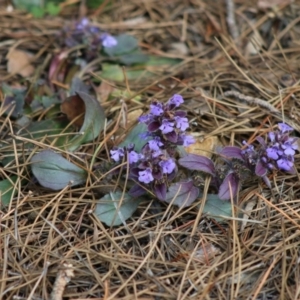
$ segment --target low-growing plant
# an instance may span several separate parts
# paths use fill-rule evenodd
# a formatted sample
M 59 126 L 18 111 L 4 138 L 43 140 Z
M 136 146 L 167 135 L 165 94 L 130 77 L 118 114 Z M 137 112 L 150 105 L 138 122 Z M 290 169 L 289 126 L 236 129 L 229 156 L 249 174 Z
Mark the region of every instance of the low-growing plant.
M 282 171 L 295 174 L 294 159 L 295 153 L 298 149 L 297 138 L 289 136 L 294 129 L 285 123 L 279 123 L 277 130 L 269 132 L 266 140 L 262 137 L 256 137 L 257 145 L 243 143 L 244 147 L 230 146 L 223 147 L 216 155 L 214 159 L 195 154 L 186 154 L 180 158 L 178 146 L 188 146 L 195 142 L 193 137 L 185 132 L 189 127 L 187 113 L 178 107 L 184 102 L 182 96 L 176 94 L 165 103 L 155 101 L 151 103 L 149 113 L 141 116 L 138 121 L 147 125 L 147 131 L 140 135 L 146 141 L 140 152 L 135 150 L 135 144 L 130 144 L 123 147 L 115 148 L 110 151 L 111 157 L 120 167 L 120 171 L 128 175 L 128 179 L 134 183 L 127 193 L 133 197 L 138 197 L 150 192 L 158 199 L 162 201 L 171 202 L 173 196 L 178 200 L 174 202 L 179 206 L 186 206 L 192 204 L 199 196 L 201 192 L 199 188 L 199 178 L 203 178 L 200 182 L 204 182 L 206 175 L 211 177 L 210 184 L 211 190 L 216 190 L 219 199 L 236 201 L 239 192 L 246 180 L 254 177 L 263 179 L 267 186 L 272 187 L 268 178 L 268 173 L 276 171 Z

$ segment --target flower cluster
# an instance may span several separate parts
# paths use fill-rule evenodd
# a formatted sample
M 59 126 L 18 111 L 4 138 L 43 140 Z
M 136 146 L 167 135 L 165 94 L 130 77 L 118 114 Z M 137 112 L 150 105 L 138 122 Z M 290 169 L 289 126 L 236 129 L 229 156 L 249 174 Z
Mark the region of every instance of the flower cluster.
M 185 168 L 209 174 L 212 176 L 211 185 L 217 189 L 219 198 L 223 200 L 235 199 L 241 186 L 244 181 L 254 174 L 262 178 L 269 187 L 272 187 L 267 176 L 268 171 L 277 170 L 285 171 L 291 173 L 295 173 L 294 160 L 295 151 L 298 150 L 297 138 L 290 137 L 293 128 L 284 123 L 278 123 L 279 130 L 269 133 L 267 141 L 260 137 L 255 138 L 259 143 L 258 148 L 253 145 L 248 145 L 244 141 L 245 149 L 233 146 L 224 147 L 219 153 L 220 158 L 214 162 L 210 159 L 201 155 L 190 154 L 180 159 L 179 164 Z
M 101 45 L 107 48 L 113 47 L 117 45 L 117 40 L 112 36 L 105 32 L 103 32 L 97 27 L 92 25 L 87 18 L 83 18 L 72 27 L 68 27 L 64 29 L 64 34 L 65 38 L 64 41 L 67 47 L 73 47 L 80 44 L 88 44 L 92 48 L 97 49 Z
M 186 130 L 189 126 L 186 116 L 186 112 L 177 109 L 184 101 L 182 96 L 176 94 L 171 98 L 165 104 L 155 101 L 150 105 L 150 112 L 140 117 L 139 121 L 147 125 L 148 132 L 143 134 L 143 138 L 147 138 L 148 140 L 143 147 L 140 153 L 135 152 L 133 146 L 125 148 L 121 148 L 110 150 L 111 158 L 118 163 L 124 157 L 126 151 L 130 167 L 130 178 L 140 183 L 133 187 L 131 194 L 136 196 L 146 192 L 143 187 L 151 188 L 159 199 L 164 200 L 167 192 L 168 183 L 175 178 L 177 170 L 177 162 L 175 157 L 176 151 L 176 147 L 179 145 L 187 146 L 194 143 L 194 139 L 185 133 Z
M 255 166 L 255 174 L 262 177 L 266 175 L 268 171 L 275 170 L 280 170 L 288 172 L 293 173 L 295 172 L 294 163 L 294 159 L 295 151 L 298 150 L 297 138 L 291 137 L 289 135 L 294 129 L 288 125 L 284 123 L 278 123 L 278 130 L 274 132 L 269 132 L 267 141 L 260 137 L 256 138 L 260 145 L 259 149 L 255 149 L 253 145 L 248 145 L 242 152 L 245 159 L 250 165 Z
M 139 121 L 146 124 L 148 129 L 149 135 L 158 138 L 160 142 L 165 144 L 165 148 L 168 148 L 166 144 L 179 145 L 188 146 L 194 143 L 194 139 L 190 135 L 186 135 L 185 132 L 189 125 L 188 120 L 186 117 L 186 112 L 177 109 L 184 101 L 181 95 L 176 94 L 171 97 L 166 104 L 155 101 L 150 105 L 150 110 L 149 114 L 144 115 L 139 118 Z

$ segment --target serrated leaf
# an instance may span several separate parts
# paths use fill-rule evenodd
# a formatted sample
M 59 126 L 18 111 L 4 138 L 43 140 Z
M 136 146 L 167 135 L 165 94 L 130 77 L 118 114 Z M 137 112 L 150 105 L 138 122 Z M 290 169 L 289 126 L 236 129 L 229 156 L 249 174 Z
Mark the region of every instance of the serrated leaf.
M 123 147 L 129 145 L 129 144 L 133 144 L 135 145 L 134 149 L 136 152 L 140 152 L 142 148 L 147 142 L 150 138 L 148 139 L 143 139 L 141 136 L 141 134 L 147 132 L 147 125 L 143 123 L 139 123 L 130 131 L 123 142 L 118 145 L 119 147 Z
M 87 142 L 94 140 L 100 134 L 104 127 L 105 121 L 105 117 L 104 110 L 96 99 L 83 92 L 76 91 L 77 95 L 82 99 L 85 105 L 85 110 L 84 121 L 82 126 L 77 136 L 70 140 L 70 146 L 68 146 L 68 151 L 73 151 L 77 149 L 81 145 Z
M 10 180 L 6 179 L 0 181 L 0 188 L 1 204 L 6 206 L 9 205 L 9 204 L 14 196 L 14 195 L 17 190 L 16 188 L 14 191 L 14 185 L 17 181 L 18 177 L 16 176 L 12 176 L 11 175 Z
M 217 221 L 224 221 L 224 217 L 223 219 L 222 216 L 227 217 L 232 217 L 232 205 L 230 201 L 226 201 L 222 200 L 215 194 L 208 194 L 206 200 L 206 202 L 204 206 L 203 213 L 204 213 L 213 218 Z
M 113 47 L 104 47 L 104 52 L 110 56 L 119 56 L 123 54 L 132 52 L 133 51 L 138 48 L 138 41 L 135 37 L 125 34 L 121 34 L 123 35 L 116 36 L 115 38 L 117 41 L 117 45 Z
M 104 223 L 108 226 L 117 226 L 122 224 L 129 218 L 130 218 L 137 208 L 141 200 L 139 199 L 133 198 L 125 192 L 123 199 L 122 196 L 122 192 L 112 192 L 106 195 L 100 199 L 96 206 L 94 214 L 100 221 Z M 121 205 L 120 203 L 121 200 Z
M 87 178 L 87 173 L 85 170 L 70 162 L 61 155 L 50 150 L 46 150 L 34 155 L 31 160 L 31 168 L 34 175 L 40 184 L 45 187 L 54 190 L 59 190 L 64 188 L 68 185 L 75 186 L 85 182 Z
M 165 202 L 170 203 L 172 202 L 173 204 L 178 206 L 181 207 L 186 207 L 190 205 L 195 201 L 199 194 L 199 189 L 193 185 L 193 181 L 188 181 L 184 182 L 179 182 L 171 185 L 166 195 L 166 199 Z M 175 200 L 173 202 L 173 200 L 175 196 Z

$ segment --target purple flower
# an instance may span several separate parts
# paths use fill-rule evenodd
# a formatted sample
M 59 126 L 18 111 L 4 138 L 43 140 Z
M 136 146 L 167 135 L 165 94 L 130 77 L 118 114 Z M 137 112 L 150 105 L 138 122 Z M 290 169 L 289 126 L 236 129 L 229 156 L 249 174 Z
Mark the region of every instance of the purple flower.
M 149 183 L 154 180 L 152 173 L 152 170 L 149 168 L 147 168 L 147 169 L 143 171 L 139 171 L 138 173 L 139 175 L 138 179 L 140 182 L 148 184 Z
M 87 18 L 83 18 L 77 23 L 76 28 L 78 30 L 82 30 L 89 25 L 89 19 Z
M 159 150 L 152 152 L 151 157 L 151 158 L 155 158 L 161 155 L 162 154 L 161 150 Z
M 176 165 L 174 161 L 171 158 L 167 160 L 163 160 L 159 162 L 160 167 L 162 167 L 162 172 L 165 174 L 171 174 L 173 172 L 176 167 Z
M 146 122 L 150 121 L 151 118 L 150 117 L 147 113 L 146 115 L 143 115 L 138 118 L 138 121 L 141 123 L 148 123 Z
M 178 116 L 175 117 L 176 124 L 176 128 L 180 129 L 181 131 L 185 131 L 189 126 L 188 120 L 187 118 L 183 118 Z
M 170 122 L 166 119 L 163 119 L 162 124 L 159 128 L 160 130 L 161 128 L 162 133 L 165 134 L 172 132 L 174 130 L 173 126 L 174 128 L 174 123 Z
M 160 103 L 154 103 L 150 105 L 150 113 L 154 115 L 155 116 L 160 116 L 162 115 L 164 111 L 163 109 L 163 105 Z
M 195 143 L 195 142 L 194 138 L 190 135 L 181 135 L 181 137 L 183 140 L 183 146 L 186 147 L 190 146 L 190 145 Z
M 140 156 L 137 152 L 133 151 L 130 151 L 128 154 L 129 160 L 129 164 L 135 163 L 138 162 L 139 158 L 140 160 Z
M 139 137 L 144 140 L 147 140 L 150 136 L 151 138 L 152 134 L 148 132 L 143 132 L 139 134 Z
M 119 149 L 111 150 L 110 149 L 111 158 L 117 162 L 124 156 L 124 149 L 122 148 L 117 148 Z
M 177 107 L 181 105 L 184 101 L 182 96 L 178 94 L 175 94 L 169 99 L 168 104 L 176 105 L 174 106 Z
M 289 155 L 294 156 L 295 154 L 295 150 L 299 149 L 298 148 L 297 142 L 296 144 L 293 138 L 292 140 L 291 138 L 289 139 L 281 145 L 282 149 L 284 149 L 284 153 L 285 155 Z
M 271 142 L 274 142 L 275 140 L 275 138 L 276 136 L 274 132 L 269 132 L 268 135 Z
M 277 160 L 277 165 L 279 169 L 286 171 L 291 171 L 293 168 L 294 163 L 286 158 L 287 157 L 282 157 L 281 159 Z
M 148 141 L 149 148 L 154 151 L 159 151 L 161 146 L 165 145 L 161 142 L 161 141 L 159 137 L 156 138 L 156 139 Z
M 105 33 L 101 35 L 102 45 L 103 47 L 110 48 L 116 46 L 118 42 L 117 42 L 116 38 L 115 38 L 112 36 L 106 33 Z
M 276 160 L 284 153 L 276 146 L 272 146 L 274 147 L 270 147 L 266 149 L 266 151 L 268 158 L 275 160 Z
M 278 123 L 278 126 L 281 132 L 281 133 L 290 132 L 288 131 L 293 131 L 294 129 L 288 125 L 284 123 Z

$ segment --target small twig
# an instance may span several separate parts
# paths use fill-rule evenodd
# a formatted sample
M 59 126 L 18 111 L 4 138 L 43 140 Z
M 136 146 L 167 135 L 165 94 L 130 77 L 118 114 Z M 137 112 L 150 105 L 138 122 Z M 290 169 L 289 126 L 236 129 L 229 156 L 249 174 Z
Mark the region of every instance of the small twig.
M 269 112 L 277 114 L 281 112 L 272 105 L 266 101 L 262 99 L 245 95 L 236 91 L 227 91 L 223 93 L 225 97 L 229 96 L 233 96 L 240 100 L 245 101 L 250 104 L 252 105 L 256 105 L 263 108 L 268 110 Z
M 239 36 L 239 32 L 236 23 L 234 11 L 235 11 L 235 6 L 233 0 L 226 0 L 227 16 L 226 20 L 228 25 L 229 31 L 233 39 L 234 40 L 236 40 Z
M 62 300 L 64 291 L 66 286 L 70 281 L 73 276 L 74 278 L 74 273 L 72 264 L 63 264 L 64 269 L 59 271 L 56 278 L 53 288 L 50 298 L 50 300 Z

